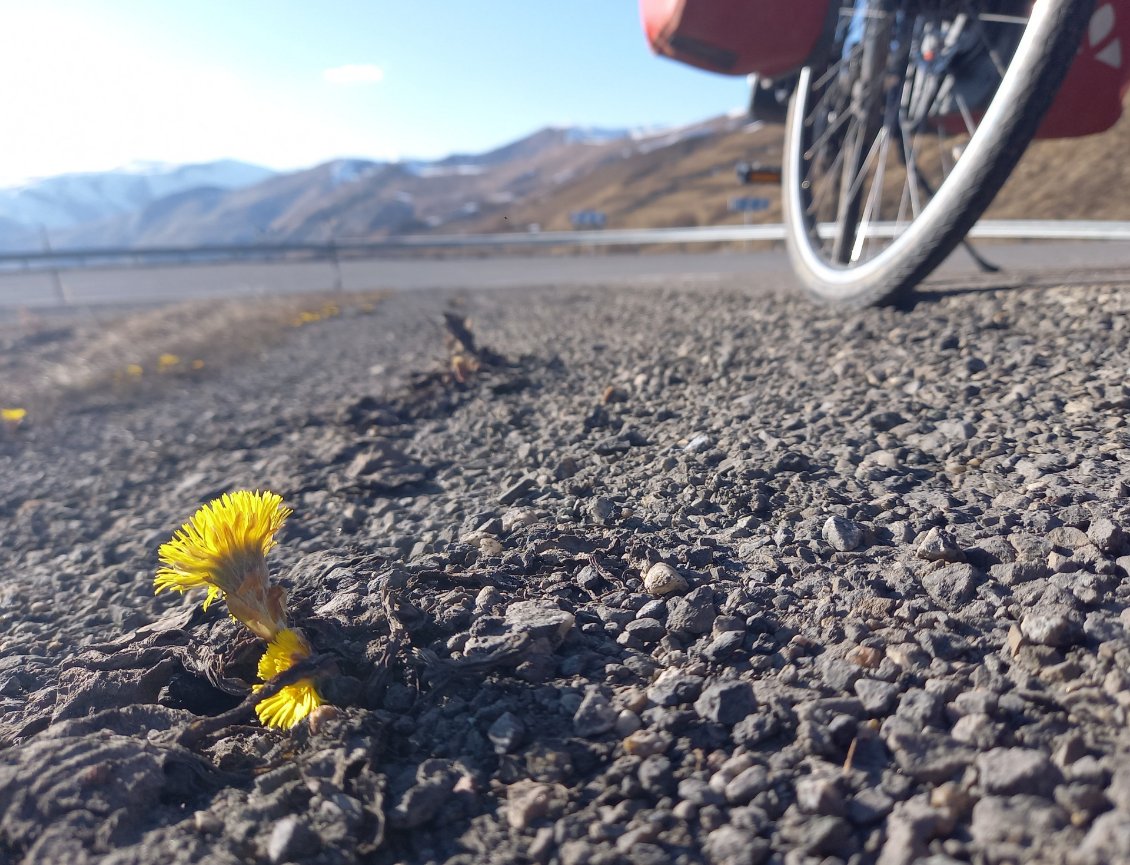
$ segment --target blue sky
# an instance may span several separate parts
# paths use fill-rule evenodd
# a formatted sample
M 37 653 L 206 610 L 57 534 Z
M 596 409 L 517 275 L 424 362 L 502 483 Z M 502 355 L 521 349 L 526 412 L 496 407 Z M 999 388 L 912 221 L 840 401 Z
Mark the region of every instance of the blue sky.
M 644 41 L 634 0 L 377 0 L 367 2 L 219 0 L 86 0 L 82 2 L 0 0 L 0 114 L 4 119 L 4 139 L 0 143 L 0 186 L 28 177 L 109 168 L 139 160 L 190 162 L 232 157 L 287 170 L 339 156 L 423 158 L 489 149 L 549 124 L 616 126 L 679 125 L 742 106 L 746 95 L 744 80 L 711 75 L 652 56 Z

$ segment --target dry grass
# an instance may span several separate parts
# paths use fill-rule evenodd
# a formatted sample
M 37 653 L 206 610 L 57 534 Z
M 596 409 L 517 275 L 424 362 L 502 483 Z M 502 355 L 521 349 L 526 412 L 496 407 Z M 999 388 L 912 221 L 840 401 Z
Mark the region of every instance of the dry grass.
M 743 215 L 728 212 L 730 198 L 745 195 L 764 196 L 770 200 L 769 210 L 751 215 L 758 222 L 780 222 L 779 194 L 775 186 L 742 186 L 736 179 L 734 168 L 738 161 L 756 161 L 776 165 L 780 159 L 780 127 L 763 127 L 751 132 L 742 130 L 706 137 L 687 139 L 671 146 L 603 163 L 589 173 L 556 188 L 552 193 L 508 208 L 504 215 L 486 216 L 468 228 L 477 231 L 498 231 L 537 222 L 543 230 L 569 230 L 569 213 L 590 208 L 606 212 L 609 228 L 665 227 L 743 223 Z
M 372 311 L 383 295 L 377 292 L 361 294 L 314 294 L 252 299 L 197 301 L 125 314 L 73 313 L 61 320 L 56 312 L 49 318 L 26 314 L 0 331 L 0 406 L 19 406 L 29 409 L 29 420 L 51 415 L 60 404 L 89 407 L 138 398 L 173 385 L 186 385 L 284 341 L 296 327 L 308 326 L 343 313 L 362 314 Z
M 1082 219 L 1130 220 L 1130 162 L 1125 158 L 1130 149 L 1130 97 L 1124 103 L 1124 115 L 1114 127 L 1101 135 L 1074 139 L 1039 141 L 1032 145 L 988 212 L 989 216 L 999 218 Z

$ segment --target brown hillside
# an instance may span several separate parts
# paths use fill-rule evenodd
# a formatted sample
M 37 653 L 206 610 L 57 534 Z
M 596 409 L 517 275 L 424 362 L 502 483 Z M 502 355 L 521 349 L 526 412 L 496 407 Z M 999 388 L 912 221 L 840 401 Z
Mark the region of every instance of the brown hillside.
M 592 208 L 606 213 L 608 228 L 690 226 L 743 222 L 743 215 L 728 212 L 730 198 L 747 195 L 769 198 L 770 209 L 751 215 L 751 221 L 780 222 L 779 194 L 773 186 L 743 187 L 736 179 L 734 168 L 739 161 L 758 161 L 776 164 L 780 157 L 780 127 L 755 125 L 715 135 L 686 138 L 674 144 L 601 164 L 589 173 L 557 187 L 548 194 L 504 208 L 495 208 L 467 227 L 472 230 L 497 231 L 537 224 L 544 230 L 570 229 L 569 213 Z
M 687 226 L 743 223 L 744 215 L 728 211 L 730 198 L 747 195 L 769 198 L 769 210 L 749 215 L 750 222 L 780 222 L 779 192 L 772 186 L 741 186 L 733 169 L 739 160 L 779 164 L 783 127 L 776 125 L 744 129 L 685 140 L 671 146 L 599 164 L 591 171 L 532 199 L 486 210 L 475 220 L 467 222 L 460 230 L 483 231 L 522 230 L 533 223 L 545 230 L 570 229 L 569 213 L 591 208 L 605 212 L 609 228 Z M 1034 142 L 987 215 L 994 218 L 1130 219 L 1130 98 L 1126 113 L 1114 129 L 1088 138 Z

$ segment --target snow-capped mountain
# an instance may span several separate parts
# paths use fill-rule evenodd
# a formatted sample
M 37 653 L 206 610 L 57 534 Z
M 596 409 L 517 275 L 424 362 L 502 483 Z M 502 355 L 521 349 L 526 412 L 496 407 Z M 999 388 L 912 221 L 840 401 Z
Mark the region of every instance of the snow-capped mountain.
M 233 160 L 179 166 L 149 162 L 133 163 L 113 171 L 70 174 L 29 181 L 18 186 L 0 189 L 0 218 L 32 228 L 62 229 L 136 211 L 158 199 L 187 190 L 200 188 L 235 189 L 253 185 L 274 175 L 271 169 Z
M 622 129 L 578 126 L 549 126 L 483 153 L 456 153 L 443 159 L 378 162 L 361 159 L 339 159 L 298 171 L 280 173 L 234 161 L 182 166 L 140 163 L 102 174 L 73 174 L 0 190 L 0 251 L 39 251 L 48 239 L 55 249 L 159 246 L 360 239 L 431 230 L 510 230 L 527 224 L 558 225 L 573 210 L 604 205 L 611 194 L 611 186 L 587 184 L 586 179 L 604 171 L 612 185 L 625 185 L 642 193 L 660 173 L 661 151 L 693 148 L 734 131 L 745 122 L 741 118 L 719 117 L 677 128 Z M 636 177 L 631 166 L 641 157 L 649 161 Z

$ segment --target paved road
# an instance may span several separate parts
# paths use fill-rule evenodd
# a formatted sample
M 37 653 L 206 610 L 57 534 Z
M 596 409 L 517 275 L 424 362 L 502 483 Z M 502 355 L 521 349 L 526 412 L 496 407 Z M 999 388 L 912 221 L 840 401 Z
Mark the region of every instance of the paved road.
M 439 287 L 494 288 L 517 286 L 576 285 L 654 278 L 746 274 L 758 283 L 775 286 L 794 282 L 782 250 L 750 252 L 617 254 L 607 255 L 492 257 L 438 260 L 368 260 L 342 263 L 342 284 L 346 290 L 394 289 L 403 290 Z M 211 297 L 249 296 L 327 290 L 335 285 L 335 271 L 329 262 L 287 262 L 100 269 L 63 272 L 58 279 L 69 301 L 77 305 L 133 304 Z M 1130 242 L 1040 243 L 982 244 L 978 248 L 1006 270 L 989 281 L 1002 285 L 1017 278 L 1102 278 L 1106 271 L 1130 271 Z M 49 273 L 0 274 L 0 310 L 57 306 L 59 288 Z M 937 282 L 949 287 L 976 274 L 969 257 L 959 249 L 939 272 Z

